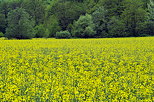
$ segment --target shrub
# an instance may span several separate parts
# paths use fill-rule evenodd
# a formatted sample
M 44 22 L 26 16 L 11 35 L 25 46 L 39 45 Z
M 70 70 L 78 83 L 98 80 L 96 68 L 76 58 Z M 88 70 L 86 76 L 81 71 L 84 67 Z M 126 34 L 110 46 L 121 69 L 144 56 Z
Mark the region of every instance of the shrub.
M 71 36 L 70 32 L 66 30 L 67 31 L 61 31 L 56 33 L 56 38 L 68 38 L 66 39 L 71 38 Z

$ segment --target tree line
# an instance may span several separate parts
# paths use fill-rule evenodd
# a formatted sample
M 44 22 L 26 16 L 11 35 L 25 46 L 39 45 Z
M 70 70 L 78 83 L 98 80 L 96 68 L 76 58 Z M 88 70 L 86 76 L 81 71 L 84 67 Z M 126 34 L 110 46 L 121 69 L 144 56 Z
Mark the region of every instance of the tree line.
M 50 37 L 61 38 L 95 38 L 116 37 L 127 37 L 150 36 L 154 35 L 154 0 L 0 0 L 0 37 L 15 38 L 19 39 L 40 38 L 46 38 Z

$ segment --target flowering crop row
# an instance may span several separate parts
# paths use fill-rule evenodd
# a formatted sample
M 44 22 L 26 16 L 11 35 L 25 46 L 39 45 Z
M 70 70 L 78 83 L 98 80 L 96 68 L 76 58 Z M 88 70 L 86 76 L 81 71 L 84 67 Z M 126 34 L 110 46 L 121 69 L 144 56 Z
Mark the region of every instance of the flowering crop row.
M 53 39 L 13 40 L 0 40 L 0 101 L 5 102 L 153 102 L 154 100 L 154 60 L 154 37 L 147 37 L 145 38 L 130 38 L 96 39 L 67 39 L 63 40 Z

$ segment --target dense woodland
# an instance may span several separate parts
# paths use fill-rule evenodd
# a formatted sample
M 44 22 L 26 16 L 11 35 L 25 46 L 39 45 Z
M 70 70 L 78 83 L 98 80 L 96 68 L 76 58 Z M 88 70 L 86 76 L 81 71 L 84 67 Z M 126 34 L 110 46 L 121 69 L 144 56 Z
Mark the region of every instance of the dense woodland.
M 154 0 L 0 0 L 0 37 L 4 36 L 8 38 L 26 39 L 33 38 L 46 38 L 50 37 L 63 38 L 94 38 L 117 37 L 127 37 L 150 36 L 154 35 Z

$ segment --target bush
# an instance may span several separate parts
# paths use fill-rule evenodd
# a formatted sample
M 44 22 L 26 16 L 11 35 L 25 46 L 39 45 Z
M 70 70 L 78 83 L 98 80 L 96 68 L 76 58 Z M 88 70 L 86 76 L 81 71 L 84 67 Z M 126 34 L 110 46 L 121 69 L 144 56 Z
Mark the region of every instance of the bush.
M 66 39 L 71 38 L 71 36 L 70 32 L 66 30 L 67 31 L 61 31 L 56 33 L 56 38 L 68 38 Z
M 4 37 L 4 35 L 1 31 L 0 33 L 0 37 Z
M 38 38 L 45 38 L 49 37 L 49 30 L 44 27 L 45 26 L 41 24 L 41 25 L 36 26 L 35 29 L 36 33 L 35 37 Z

